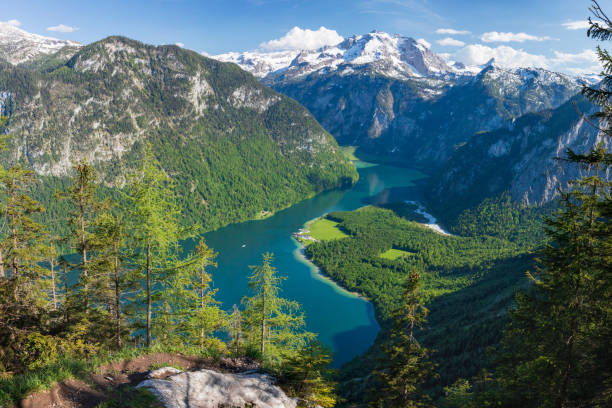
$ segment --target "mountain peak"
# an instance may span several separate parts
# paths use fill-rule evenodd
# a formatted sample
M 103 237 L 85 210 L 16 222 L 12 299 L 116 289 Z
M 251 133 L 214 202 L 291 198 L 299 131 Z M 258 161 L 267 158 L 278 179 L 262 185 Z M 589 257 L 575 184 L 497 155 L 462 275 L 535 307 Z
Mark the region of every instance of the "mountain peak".
M 246 70 L 261 78 L 281 75 L 285 78 L 298 77 L 316 72 L 328 72 L 336 69 L 342 74 L 352 73 L 356 70 L 369 70 L 385 76 L 402 78 L 428 76 L 439 76 L 454 72 L 453 68 L 448 65 L 442 58 L 420 44 L 415 39 L 397 34 L 392 35 L 378 30 L 374 30 L 369 33 L 361 35 L 354 35 L 333 46 L 327 46 L 314 50 L 289 51 L 269 53 L 261 52 L 231 53 L 214 56 L 218 60 L 236 63 Z
M 76 41 L 62 40 L 31 33 L 10 24 L 0 22 L 0 57 L 12 64 L 16 65 L 31 61 L 45 55 L 50 55 L 67 46 L 78 48 L 82 45 Z

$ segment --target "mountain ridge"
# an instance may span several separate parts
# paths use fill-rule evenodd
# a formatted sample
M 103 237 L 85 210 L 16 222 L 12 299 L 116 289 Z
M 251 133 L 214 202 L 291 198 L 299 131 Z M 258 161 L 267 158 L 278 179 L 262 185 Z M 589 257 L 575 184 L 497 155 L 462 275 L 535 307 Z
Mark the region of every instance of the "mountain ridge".
M 0 22 L 0 58 L 14 65 L 24 64 L 42 57 L 48 56 L 57 52 L 66 47 L 77 49 L 83 46 L 80 43 L 68 40 L 62 40 L 31 33 L 5 22 Z
M 123 37 L 113 36 L 83 47 L 67 62 L 46 73 L 5 64 L 0 70 L 0 114 L 8 116 L 7 132 L 15 136 L 3 158 L 4 163 L 25 162 L 42 176 L 60 179 L 70 174 L 72 164 L 85 159 L 97 167 L 102 182 L 109 187 L 124 185 L 126 176 L 138 161 L 145 145 L 151 144 L 166 171 L 177 179 L 183 207 L 189 217 L 204 217 L 205 227 L 209 229 L 230 223 L 259 217 L 261 212 L 274 212 L 320 191 L 349 183 L 356 178 L 355 169 L 343 156 L 335 141 L 301 105 L 265 86 L 237 66 L 220 62 L 176 46 L 153 46 Z

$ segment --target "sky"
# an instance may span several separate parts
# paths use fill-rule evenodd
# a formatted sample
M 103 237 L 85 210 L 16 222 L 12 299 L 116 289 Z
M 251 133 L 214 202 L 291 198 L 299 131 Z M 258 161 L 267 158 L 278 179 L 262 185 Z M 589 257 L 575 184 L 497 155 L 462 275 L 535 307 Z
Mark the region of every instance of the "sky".
M 450 60 L 480 65 L 492 58 L 504 66 L 537 66 L 575 74 L 593 73 L 600 71 L 594 51 L 597 42 L 586 37 L 586 20 L 590 15 L 591 0 L 146 0 L 21 0 L 2 3 L 0 21 L 8 22 L 30 32 L 53 37 L 78 41 L 85 44 L 113 35 L 122 35 L 152 44 L 178 44 L 193 50 L 213 55 L 234 51 L 273 50 L 317 47 L 337 42 L 343 38 L 376 30 L 422 39 L 432 50 Z M 599 0 L 602 8 L 612 13 L 612 0 Z

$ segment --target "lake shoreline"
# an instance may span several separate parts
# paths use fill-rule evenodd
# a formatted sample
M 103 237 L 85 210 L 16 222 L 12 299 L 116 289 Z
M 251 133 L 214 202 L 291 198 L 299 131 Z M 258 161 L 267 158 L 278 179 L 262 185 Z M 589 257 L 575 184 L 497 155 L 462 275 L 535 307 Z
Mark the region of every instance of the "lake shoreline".
M 374 306 L 370 299 L 364 295 L 349 289 L 344 286 L 325 273 L 319 266 L 306 256 L 305 252 L 306 246 L 298 240 L 292 237 L 299 247 L 297 248 L 300 258 L 308 264 L 312 265 L 315 270 L 317 275 L 325 281 L 331 283 L 341 291 L 355 298 L 362 300 L 371 304 Z

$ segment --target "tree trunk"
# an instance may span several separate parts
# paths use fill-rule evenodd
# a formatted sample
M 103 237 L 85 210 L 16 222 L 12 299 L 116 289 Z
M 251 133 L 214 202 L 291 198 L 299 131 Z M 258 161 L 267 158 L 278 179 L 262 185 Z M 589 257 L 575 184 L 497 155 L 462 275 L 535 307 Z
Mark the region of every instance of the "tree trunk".
M 11 222 L 11 231 L 13 246 L 13 256 L 12 263 L 13 273 L 13 277 L 17 277 L 19 274 L 19 268 L 18 259 L 16 255 L 16 251 L 18 250 L 18 243 L 15 226 L 16 221 L 15 220 L 15 216 L 14 211 L 12 211 L 10 216 Z M 14 208 L 15 204 L 14 193 L 15 192 L 11 191 L 10 196 L 10 204 L 8 204 Z
M 67 272 L 68 263 L 64 260 L 62 260 L 63 265 L 64 285 L 64 291 L 65 289 L 64 297 L 64 305 L 65 321 L 68 322 L 69 318 L 68 308 L 67 305 L 68 302 L 69 290 Z
M 203 347 L 204 341 L 204 326 L 202 320 L 204 308 L 204 277 L 205 271 L 204 266 L 202 266 L 201 275 L 201 289 L 200 287 L 201 308 L 200 313 L 201 311 L 200 322 L 201 327 L 200 338 L 200 349 L 204 348 Z
M 114 263 L 115 297 L 116 326 L 117 346 L 120 350 L 122 346 L 121 333 L 121 318 L 120 293 L 119 270 L 118 257 L 117 252 L 118 250 L 116 241 L 113 243 L 114 255 Z
M 0 248 L 0 279 L 6 278 L 5 272 L 4 269 L 4 263 L 3 252 L 3 248 Z
M 52 292 L 53 304 L 54 310 L 57 310 L 57 305 L 56 288 L 55 273 L 54 266 L 55 266 L 53 257 L 50 260 L 51 273 L 52 283 Z
M 265 347 L 265 341 L 266 319 L 266 294 L 265 285 L 264 288 L 262 295 L 262 316 L 261 337 L 261 354 L 262 358 L 264 357 Z
M 88 288 L 88 284 L 87 280 L 88 276 L 87 265 L 87 252 L 86 243 L 85 226 L 85 222 L 84 207 L 83 198 L 80 198 L 79 203 L 79 219 L 81 232 L 80 241 L 81 246 L 82 266 L 82 274 L 85 282 L 84 286 L 85 296 L 85 305 L 87 309 L 88 303 L 88 293 L 87 295 Z
M 151 295 L 151 273 L 150 256 L 151 246 L 149 242 L 147 243 L 146 262 L 146 279 L 147 301 L 147 309 L 146 330 L 147 338 L 146 343 L 147 347 L 151 347 L 152 340 L 151 331 L 152 304 Z

